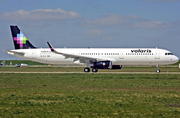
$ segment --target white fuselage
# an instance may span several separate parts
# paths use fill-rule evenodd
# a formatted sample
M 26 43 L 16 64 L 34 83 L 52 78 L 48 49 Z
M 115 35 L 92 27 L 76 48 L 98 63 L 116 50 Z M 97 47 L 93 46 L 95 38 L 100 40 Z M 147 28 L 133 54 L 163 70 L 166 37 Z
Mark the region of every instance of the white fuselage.
M 57 51 L 60 52 L 68 54 L 76 55 L 80 55 L 86 57 L 93 57 L 99 59 L 96 61 L 103 61 L 107 60 L 111 61 L 113 65 L 163 65 L 176 63 L 179 59 L 169 51 L 164 49 L 150 48 L 56 48 Z M 7 52 L 8 54 L 19 57 L 25 59 L 43 63 L 52 64 L 82 64 L 72 58 L 66 58 L 62 55 L 53 53 L 49 48 L 40 48 L 38 49 L 21 49 L 13 50 L 11 51 L 24 53 L 24 54 L 9 52 Z

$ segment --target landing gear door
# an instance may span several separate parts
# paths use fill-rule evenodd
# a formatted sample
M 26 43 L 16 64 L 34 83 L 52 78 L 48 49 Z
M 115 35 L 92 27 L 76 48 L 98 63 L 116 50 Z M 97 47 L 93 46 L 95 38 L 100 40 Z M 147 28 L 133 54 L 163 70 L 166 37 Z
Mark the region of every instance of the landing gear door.
M 124 52 L 120 52 L 119 55 L 119 59 L 124 59 Z
M 160 50 L 155 50 L 155 59 L 160 59 Z

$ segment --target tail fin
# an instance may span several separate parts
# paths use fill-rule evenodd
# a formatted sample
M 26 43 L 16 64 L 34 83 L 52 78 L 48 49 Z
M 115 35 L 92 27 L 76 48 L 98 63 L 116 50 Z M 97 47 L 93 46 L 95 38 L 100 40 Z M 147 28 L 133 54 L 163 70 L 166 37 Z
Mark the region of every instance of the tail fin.
M 17 26 L 10 26 L 11 31 L 14 43 L 15 49 L 24 49 L 37 48 L 33 46 L 28 40 L 25 36 L 20 30 Z

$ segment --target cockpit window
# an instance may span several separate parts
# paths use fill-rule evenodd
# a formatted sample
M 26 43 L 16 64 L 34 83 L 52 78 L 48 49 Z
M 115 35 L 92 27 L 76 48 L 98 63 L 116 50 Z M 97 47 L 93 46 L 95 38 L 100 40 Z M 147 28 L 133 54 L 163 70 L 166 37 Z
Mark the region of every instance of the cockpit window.
M 165 53 L 165 55 L 173 55 L 173 53 Z

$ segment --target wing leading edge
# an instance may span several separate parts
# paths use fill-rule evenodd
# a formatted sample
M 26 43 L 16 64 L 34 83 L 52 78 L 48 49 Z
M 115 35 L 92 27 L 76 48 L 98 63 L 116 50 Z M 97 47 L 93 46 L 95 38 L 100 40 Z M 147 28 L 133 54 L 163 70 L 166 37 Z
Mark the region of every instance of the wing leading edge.
M 81 63 L 88 63 L 97 62 L 98 59 L 93 57 L 89 57 L 78 55 L 69 54 L 56 51 L 53 47 L 48 41 L 47 43 L 49 46 L 50 50 L 54 53 L 62 55 L 66 58 L 65 59 L 71 58 L 75 59 L 73 60 L 74 62 L 79 61 Z

